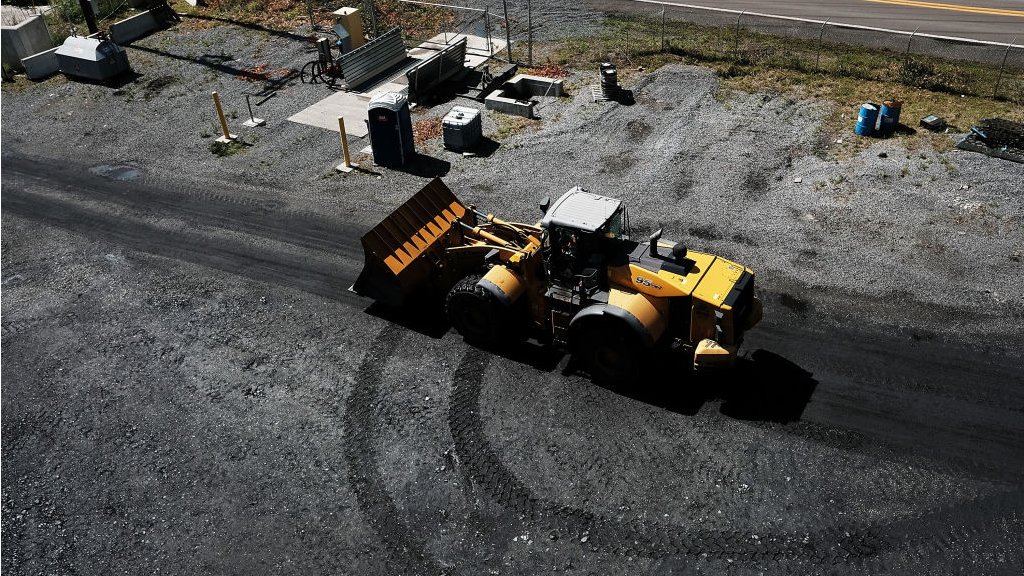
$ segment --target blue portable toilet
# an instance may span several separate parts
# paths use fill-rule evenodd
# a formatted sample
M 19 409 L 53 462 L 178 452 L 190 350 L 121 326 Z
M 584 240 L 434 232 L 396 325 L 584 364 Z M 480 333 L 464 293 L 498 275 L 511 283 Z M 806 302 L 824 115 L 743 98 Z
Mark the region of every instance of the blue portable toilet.
M 879 112 L 879 134 L 887 136 L 893 134 L 899 123 L 902 102 L 896 100 L 884 101 Z
M 877 103 L 865 103 L 861 106 L 857 122 L 855 126 L 855 130 L 856 134 L 864 136 L 869 136 L 874 133 L 879 110 Z
M 411 161 L 415 154 L 411 117 L 407 98 L 404 94 L 395 92 L 383 92 L 369 101 L 368 108 L 368 129 L 373 157 L 375 164 L 388 167 L 401 167 Z

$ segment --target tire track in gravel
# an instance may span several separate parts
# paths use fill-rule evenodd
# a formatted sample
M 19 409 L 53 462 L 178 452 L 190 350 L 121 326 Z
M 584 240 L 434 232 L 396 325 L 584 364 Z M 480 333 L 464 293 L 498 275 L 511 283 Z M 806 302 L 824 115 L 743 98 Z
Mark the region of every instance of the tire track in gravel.
M 274 284 L 304 291 L 334 300 L 362 304 L 364 300 L 347 292 L 348 282 L 355 277 L 362 263 L 337 259 L 327 260 L 306 255 L 300 259 L 290 254 L 232 239 L 222 238 L 191 231 L 187 232 L 168 230 L 155 225 L 87 208 L 78 204 L 24 191 L 21 187 L 6 185 L 1 202 L 3 210 L 22 217 L 132 249 L 176 260 L 188 262 Z
M 120 180 L 92 172 L 82 167 L 68 165 L 64 162 L 45 162 L 16 155 L 3 155 L 3 164 L 8 176 L 36 181 L 81 199 L 114 203 L 154 217 L 177 217 L 201 224 L 210 225 L 323 251 L 357 254 L 361 251 L 358 234 L 344 233 L 349 229 L 362 229 L 364 226 L 346 227 L 314 213 L 288 209 L 279 201 L 219 191 L 223 183 L 214 183 L 203 187 L 193 182 L 177 180 L 171 188 L 164 178 L 147 173 L 136 179 Z
M 845 530 L 829 528 L 812 532 L 767 534 L 762 535 L 741 531 L 690 530 L 683 527 L 639 520 L 623 521 L 606 518 L 594 513 L 551 502 L 537 496 L 506 467 L 489 443 L 479 411 L 482 379 L 492 357 L 487 352 L 469 349 L 457 368 L 454 378 L 449 415 L 449 426 L 465 479 L 484 489 L 494 500 L 521 515 L 527 523 L 573 535 L 592 550 L 620 555 L 643 555 L 655 558 L 679 555 L 706 555 L 713 558 L 737 558 L 756 561 L 788 560 L 837 561 L 869 557 L 875 554 L 882 543 L 876 532 L 869 527 L 851 527 Z
M 464 480 L 480 487 L 497 502 L 521 515 L 526 523 L 573 535 L 593 551 L 624 555 L 639 554 L 654 558 L 678 555 L 706 555 L 713 558 L 735 558 L 751 561 L 808 561 L 814 563 L 869 563 L 884 552 L 908 549 L 923 549 L 933 554 L 947 552 L 956 544 L 977 535 L 996 518 L 1013 516 L 1024 511 L 1024 494 L 1017 490 L 970 500 L 948 507 L 927 511 L 885 523 L 852 523 L 843 527 L 830 527 L 800 532 L 758 534 L 742 531 L 691 530 L 680 526 L 636 520 L 622 521 L 606 518 L 594 513 L 558 504 L 537 496 L 506 467 L 490 444 L 479 411 L 483 379 L 492 355 L 477 349 L 469 349 L 456 369 L 449 413 L 449 425 Z
M 403 521 L 401 512 L 390 495 L 377 463 L 374 406 L 379 399 L 383 373 L 387 362 L 400 342 L 403 330 L 390 322 L 373 341 L 358 369 L 352 390 L 345 404 L 344 429 L 347 439 L 344 450 L 349 466 L 349 480 L 364 518 L 382 540 L 393 574 L 414 574 L 418 576 L 441 575 L 444 571 L 427 554 L 424 543 Z

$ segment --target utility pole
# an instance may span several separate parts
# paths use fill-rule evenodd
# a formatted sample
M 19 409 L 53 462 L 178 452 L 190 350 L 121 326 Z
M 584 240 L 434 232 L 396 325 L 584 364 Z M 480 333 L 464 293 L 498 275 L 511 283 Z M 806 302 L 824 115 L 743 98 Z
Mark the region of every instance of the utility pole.
M 378 28 L 376 16 L 375 5 L 374 0 L 364 0 L 364 10 L 370 13 L 371 25 L 373 32 L 373 38 L 377 38 L 378 34 Z
M 93 11 L 91 3 L 87 0 L 79 0 L 80 7 L 87 24 L 90 34 L 94 34 L 98 32 L 98 27 L 95 13 Z
M 533 66 L 532 51 L 533 46 L 532 41 L 533 37 L 532 22 L 532 0 L 527 0 L 528 18 L 528 65 Z
M 505 23 L 507 57 L 510 64 L 513 62 L 512 55 L 512 44 L 510 32 L 510 23 L 508 13 L 508 7 L 507 0 L 503 0 L 504 19 Z

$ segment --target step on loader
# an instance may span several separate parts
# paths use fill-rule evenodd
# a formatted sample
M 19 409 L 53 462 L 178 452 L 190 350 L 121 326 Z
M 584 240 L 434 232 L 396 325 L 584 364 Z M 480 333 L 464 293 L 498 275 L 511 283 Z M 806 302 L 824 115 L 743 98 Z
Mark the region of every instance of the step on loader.
M 744 266 L 715 255 L 687 250 L 682 244 L 662 241 L 660 230 L 641 243 L 630 238 L 628 213 L 620 201 L 573 187 L 552 204 L 546 197 L 541 203 L 542 219 L 535 225 L 506 221 L 463 204 L 441 180 L 436 178 L 361 238 L 366 265 L 350 290 L 396 309 L 427 294 L 442 295 L 447 318 L 467 342 L 494 347 L 529 338 L 569 351 L 597 380 L 627 381 L 646 352 L 662 345 L 690 353 L 696 370 L 726 367 L 733 363 L 745 332 L 761 321 L 762 304 L 754 295 L 754 273 Z

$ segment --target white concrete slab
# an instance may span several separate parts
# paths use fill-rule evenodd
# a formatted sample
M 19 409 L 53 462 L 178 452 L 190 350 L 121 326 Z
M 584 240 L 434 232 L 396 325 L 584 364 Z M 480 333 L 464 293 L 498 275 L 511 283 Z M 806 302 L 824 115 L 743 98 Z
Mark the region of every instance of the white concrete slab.
M 491 38 L 489 50 L 487 38 L 470 34 L 438 34 L 409 51 L 410 56 L 423 59 L 431 55 L 462 38 L 467 38 L 466 60 L 465 65 L 470 68 L 474 68 L 486 62 L 493 54 L 497 54 L 506 48 L 506 42 L 495 37 Z
M 361 138 L 366 136 L 368 132 L 366 124 L 368 102 L 375 96 L 380 93 L 392 91 L 399 92 L 407 92 L 408 86 L 389 82 L 377 86 L 369 93 L 344 92 L 339 91 L 288 118 L 289 121 L 337 132 L 339 131 L 338 116 L 343 117 L 345 121 L 346 133 L 354 137 Z
M 409 88 L 405 83 L 399 82 L 409 66 L 402 66 L 393 77 L 382 83 L 376 85 L 364 92 L 337 92 L 289 117 L 289 121 L 337 132 L 339 128 L 337 118 L 341 115 L 345 120 L 346 133 L 357 138 L 364 138 L 368 132 L 366 124 L 368 101 L 378 94 L 391 91 L 407 93 Z M 467 40 L 467 51 L 466 66 L 472 68 L 487 61 L 490 57 L 486 38 L 472 35 L 446 35 L 442 34 L 434 37 L 409 51 L 409 56 L 420 60 L 430 57 L 446 46 L 446 42 L 456 41 L 464 36 Z M 505 48 L 505 42 L 492 37 L 491 42 L 495 54 Z

